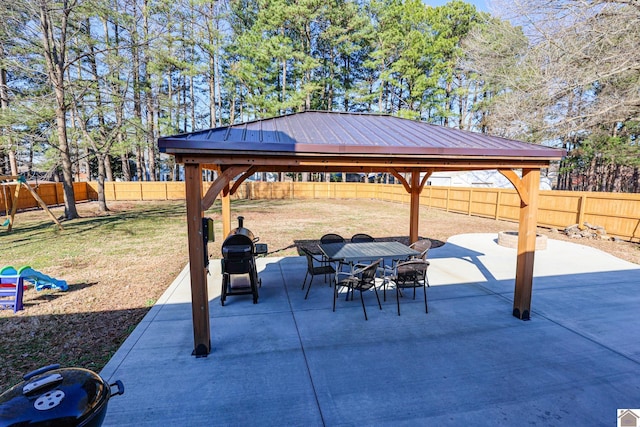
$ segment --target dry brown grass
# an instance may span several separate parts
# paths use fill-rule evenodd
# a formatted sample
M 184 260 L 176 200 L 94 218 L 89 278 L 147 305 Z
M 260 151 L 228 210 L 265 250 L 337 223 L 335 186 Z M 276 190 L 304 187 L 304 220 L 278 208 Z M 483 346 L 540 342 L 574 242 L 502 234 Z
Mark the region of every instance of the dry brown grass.
M 1 231 L 3 249 L 0 258 L 0 265 L 29 265 L 51 276 L 67 280 L 71 288 L 66 292 L 47 290 L 39 292 L 30 287 L 25 293 L 25 310 L 15 314 L 9 310 L 0 310 L 0 357 L 3 361 L 0 373 L 0 392 L 20 381 L 22 374 L 46 364 L 60 363 L 64 366 L 81 366 L 96 371 L 100 370 L 187 262 L 186 216 L 182 202 L 110 203 L 111 213 L 100 215 L 94 202 L 77 205 L 82 218 L 64 223 L 65 230 L 59 233 L 41 210 L 17 214 L 14 232 Z M 245 226 L 269 246 L 270 256 L 298 255 L 298 245 L 315 245 L 322 234 L 333 232 L 349 237 L 357 232 L 364 232 L 379 238 L 392 238 L 408 241 L 409 208 L 405 205 L 367 200 L 277 200 L 273 201 L 233 201 L 233 228 L 238 214 L 245 216 Z M 454 234 L 516 230 L 518 224 L 422 208 L 419 234 L 440 244 Z M 586 240 L 576 242 L 597 248 L 640 265 L 640 244 Z M 211 257 L 219 258 L 222 239 L 218 205 L 208 215 L 216 218 L 216 241 L 208 246 Z M 540 230 L 552 238 L 570 240 L 564 236 Z M 61 208 L 53 208 L 56 214 L 61 216 Z

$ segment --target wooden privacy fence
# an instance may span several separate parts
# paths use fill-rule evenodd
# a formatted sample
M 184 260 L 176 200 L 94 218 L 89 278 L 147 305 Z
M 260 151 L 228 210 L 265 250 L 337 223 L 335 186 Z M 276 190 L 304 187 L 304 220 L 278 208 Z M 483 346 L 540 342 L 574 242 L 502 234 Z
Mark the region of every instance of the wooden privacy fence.
M 632 241 L 640 241 L 640 194 L 557 191 L 540 191 L 538 218 L 538 225 L 545 227 L 565 228 L 570 225 L 588 223 L 604 227 L 609 235 Z M 354 198 L 375 199 L 409 204 L 411 198 L 401 185 L 356 183 L 293 182 L 244 182 L 231 199 L 339 199 Z M 515 190 L 509 189 L 425 186 L 420 198 L 421 206 L 471 215 L 518 222 L 520 200 Z M 181 200 L 185 198 L 184 182 L 109 182 L 104 184 L 106 201 L 155 200 Z M 49 205 L 63 204 L 62 183 L 47 183 L 37 185 L 36 190 L 42 199 Z M 97 200 L 97 182 L 77 182 L 74 186 L 77 201 Z M 37 208 L 37 203 L 29 193 L 23 192 L 18 201 L 18 209 Z M 0 210 L 4 210 L 6 205 L 10 210 L 10 200 L 5 202 L 0 192 Z M 203 187 L 205 192 L 212 183 L 204 182 Z M 12 194 L 13 189 L 10 185 L 6 194 Z
M 42 183 L 38 184 L 30 182 L 31 187 L 37 193 L 47 206 L 56 206 L 64 203 L 64 193 L 62 183 Z M 11 210 L 12 204 L 12 198 L 17 184 L 11 183 L 9 184 L 3 184 L 6 190 L 0 192 L 0 212 L 5 213 L 6 209 Z M 38 203 L 28 191 L 21 191 L 18 198 L 17 205 L 17 210 L 24 210 L 39 207 Z M 89 188 L 86 182 L 74 182 L 74 192 L 77 201 L 86 201 L 91 199 L 88 194 Z M 5 200 L 5 194 L 8 200 Z

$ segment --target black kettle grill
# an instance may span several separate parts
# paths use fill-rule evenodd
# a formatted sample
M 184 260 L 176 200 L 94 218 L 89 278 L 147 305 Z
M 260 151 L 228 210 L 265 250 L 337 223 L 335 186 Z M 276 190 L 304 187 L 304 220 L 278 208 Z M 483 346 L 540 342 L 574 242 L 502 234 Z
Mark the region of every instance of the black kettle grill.
M 252 232 L 243 226 L 244 217 L 238 216 L 238 227 L 232 230 L 228 235 L 222 245 L 222 288 L 220 302 L 224 306 L 227 295 L 253 295 L 253 303 L 256 304 L 258 300 L 258 289 L 261 285 L 261 281 L 258 277 L 255 260 L 256 255 L 266 254 L 268 249 L 266 244 L 258 244 L 259 237 L 254 237 Z
M 0 395 L 0 426 L 35 426 L 100 426 L 105 418 L 108 402 L 111 397 L 124 393 L 124 386 L 120 380 L 110 385 L 99 375 L 92 371 L 81 368 L 61 368 L 57 364 L 44 367 L 25 375 L 23 381 Z M 112 387 L 117 387 L 117 391 L 112 391 Z

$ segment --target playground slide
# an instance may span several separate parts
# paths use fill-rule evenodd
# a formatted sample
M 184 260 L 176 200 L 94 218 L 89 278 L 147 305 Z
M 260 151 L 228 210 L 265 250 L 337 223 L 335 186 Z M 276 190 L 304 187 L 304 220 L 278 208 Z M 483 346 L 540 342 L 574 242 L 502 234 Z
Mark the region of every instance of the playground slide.
M 33 283 L 37 291 L 40 291 L 44 289 L 58 289 L 62 291 L 68 290 L 68 286 L 66 281 L 53 278 L 33 269 L 29 266 L 25 266 L 16 271 L 12 266 L 5 266 L 0 271 L 0 278 L 7 276 L 13 276 L 11 277 L 20 276 L 25 280 Z

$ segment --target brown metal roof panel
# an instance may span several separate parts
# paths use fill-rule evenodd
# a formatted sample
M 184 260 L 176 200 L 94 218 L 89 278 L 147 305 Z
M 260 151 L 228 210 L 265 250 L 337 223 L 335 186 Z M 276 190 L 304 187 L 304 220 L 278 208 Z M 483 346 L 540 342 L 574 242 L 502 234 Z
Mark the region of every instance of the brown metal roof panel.
M 400 132 L 398 127 L 389 126 L 386 120 L 387 116 L 378 116 L 381 120 L 370 120 L 374 117 L 368 117 L 361 123 L 354 121 L 353 126 L 359 128 L 365 135 L 365 139 L 368 138 L 379 141 L 379 145 L 384 145 L 389 147 L 412 146 L 416 146 L 418 145 L 406 138 L 406 132 Z
M 448 156 L 477 158 L 482 157 L 529 158 L 560 158 L 558 150 L 516 149 L 489 149 L 478 147 L 392 147 L 355 145 L 295 144 L 243 142 L 223 142 L 213 145 L 208 141 L 191 140 L 187 141 L 183 140 L 178 144 L 173 143 L 166 138 L 161 151 L 173 153 L 186 153 L 190 151 L 215 154 L 217 152 L 234 152 L 253 153 L 257 156 L 276 156 L 291 154 L 328 155 L 359 155 L 365 157 L 377 157 L 410 156 L 417 157 Z
M 342 126 L 336 124 L 332 124 L 330 121 L 323 122 L 324 135 L 328 144 L 335 144 L 354 145 L 358 144 L 358 140 L 356 136 L 342 128 Z
M 404 154 L 411 153 L 418 155 L 437 153 L 452 153 L 475 156 L 480 155 L 531 156 L 561 158 L 564 151 L 543 146 L 450 128 L 384 115 L 325 112 L 305 112 L 192 133 L 160 138 L 158 144 L 162 151 L 169 149 L 195 149 L 256 151 L 260 152 L 285 151 L 304 153 L 368 153 Z
M 336 118 L 337 125 L 342 133 L 350 135 L 350 138 L 354 141 L 354 145 L 371 145 L 385 147 L 393 145 L 389 143 L 392 140 L 380 130 L 375 131 L 377 127 L 373 124 L 365 117 L 360 116 L 346 117 L 341 116 Z
M 336 116 L 327 115 L 319 116 L 319 122 L 323 129 L 323 133 L 324 137 L 329 144 L 357 145 L 361 142 L 361 138 L 359 138 L 357 132 L 350 131 L 346 126 L 348 125 L 348 121 L 344 120 L 336 120 Z

